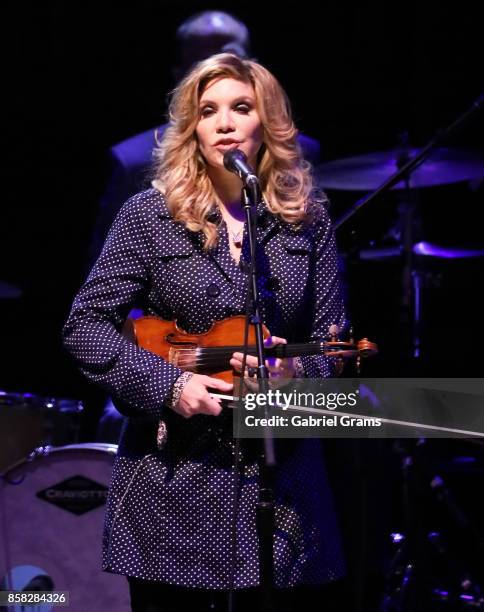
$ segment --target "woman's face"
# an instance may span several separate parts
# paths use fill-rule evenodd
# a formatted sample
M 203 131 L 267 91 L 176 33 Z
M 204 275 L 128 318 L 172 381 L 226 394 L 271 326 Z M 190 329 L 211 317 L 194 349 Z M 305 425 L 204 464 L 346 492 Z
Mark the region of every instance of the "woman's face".
M 198 139 L 200 150 L 208 165 L 217 168 L 223 168 L 223 156 L 227 150 L 236 148 L 242 150 L 247 157 L 250 164 L 255 168 L 257 155 L 263 141 L 263 128 L 256 107 L 255 93 L 251 84 L 231 78 L 221 78 L 210 81 L 201 96 L 199 104 L 199 118 L 196 132 Z

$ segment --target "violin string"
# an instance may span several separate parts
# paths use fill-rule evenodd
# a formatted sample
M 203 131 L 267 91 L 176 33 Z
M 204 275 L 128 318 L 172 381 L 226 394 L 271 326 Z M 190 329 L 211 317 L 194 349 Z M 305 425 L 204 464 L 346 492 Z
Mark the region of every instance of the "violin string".
M 310 354 L 314 354 L 313 351 L 319 351 L 323 347 L 328 348 L 325 343 L 299 343 L 301 344 L 280 345 L 269 349 L 270 352 L 283 354 L 281 355 L 294 353 L 298 350 L 298 354 L 310 352 Z M 199 351 L 209 354 L 221 354 L 237 352 L 243 352 L 243 346 L 232 345 L 234 346 L 212 347 L 184 347 L 177 349 L 179 353 Z M 255 351 L 256 347 L 253 345 L 248 348 Z
M 178 349 L 179 362 L 179 366 L 217 369 L 217 367 L 229 369 L 229 360 L 234 352 L 242 350 L 241 346 L 225 346 L 223 347 L 193 347 L 189 348 L 185 347 Z M 287 356 L 326 354 L 328 349 L 333 348 L 334 350 L 328 353 L 334 357 L 343 356 L 355 356 L 358 352 L 355 346 L 348 343 L 342 348 L 342 343 L 338 343 L 338 346 L 332 347 L 326 343 L 307 343 L 303 344 L 290 344 L 290 350 L 285 354 L 278 355 L 281 357 Z
M 231 352 L 225 356 L 221 355 L 213 356 L 201 356 L 191 359 L 184 356 L 178 361 L 179 365 L 183 366 L 184 364 L 188 366 L 207 367 L 215 368 L 220 365 L 222 367 L 228 366 L 231 355 Z

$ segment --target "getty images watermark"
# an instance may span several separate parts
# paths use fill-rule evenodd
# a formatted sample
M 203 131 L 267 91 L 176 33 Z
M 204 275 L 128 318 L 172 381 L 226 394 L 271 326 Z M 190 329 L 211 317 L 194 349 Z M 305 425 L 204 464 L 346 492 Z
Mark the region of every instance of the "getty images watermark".
M 484 379 L 292 379 L 277 382 L 277 388 L 270 386 L 265 392 L 258 382 L 248 380 L 241 400 L 235 402 L 233 425 L 234 436 L 241 438 L 257 438 L 266 437 L 270 429 L 271 436 L 284 438 L 333 437 L 467 437 L 484 438 Z
M 249 427 L 330 427 L 340 426 L 345 427 L 380 427 L 382 423 L 379 417 L 357 417 L 346 414 L 323 414 L 323 410 L 332 411 L 339 409 L 356 407 L 358 402 L 359 390 L 347 393 L 341 392 L 318 393 L 293 391 L 287 392 L 277 389 L 270 389 L 266 392 L 248 393 L 244 396 L 244 411 L 257 411 L 256 414 L 245 414 L 245 424 Z M 280 414 L 266 414 L 265 408 L 276 408 L 275 412 L 284 411 L 287 416 Z M 315 408 L 314 412 L 302 411 L 301 408 Z M 295 413 L 288 415 L 287 411 Z

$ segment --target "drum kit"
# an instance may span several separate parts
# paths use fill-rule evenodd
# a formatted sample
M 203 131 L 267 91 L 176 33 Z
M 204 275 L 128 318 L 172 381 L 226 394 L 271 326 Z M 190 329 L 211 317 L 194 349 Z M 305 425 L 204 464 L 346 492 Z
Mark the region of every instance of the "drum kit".
M 112 444 L 78 443 L 83 406 L 81 402 L 72 399 L 44 397 L 29 393 L 0 392 L 0 591 L 57 591 L 69 592 L 69 609 L 75 612 L 103 612 L 108 609 L 124 612 L 129 611 L 129 597 L 126 580 L 122 577 L 101 572 L 101 549 L 104 509 L 112 469 L 117 446 Z M 33 609 L 46 612 L 54 609 L 49 605 L 30 607 L 18 604 L 2 608 L 14 612 Z
M 114 610 L 124 612 L 129 610 L 129 596 L 125 577 L 101 572 L 101 548 L 104 508 L 116 449 L 116 445 L 83 443 L 57 447 L 42 447 L 8 468 L 2 475 L 0 494 L 2 549 L 0 559 L 0 589 L 11 591 L 60 591 L 69 593 L 69 609 L 77 612 Z M 33 608 L 19 606 L 6 608 L 14 612 L 33 609 L 45 611 L 54 609 L 45 605 Z
M 117 446 L 105 443 L 80 443 L 83 405 L 79 400 L 0 390 L 0 591 L 29 592 L 68 592 L 68 608 L 73 612 L 104 612 L 109 609 L 126 612 L 130 610 L 128 585 L 125 577 L 101 571 L 101 548 L 105 504 Z M 23 298 L 23 290 L 9 282 L 0 280 L 0 300 L 6 307 Z M 40 604 L 17 603 L 5 606 L 0 602 L 0 610 L 19 612 L 30 610 L 49 612 L 55 609 L 48 599 Z
M 420 149 L 402 147 L 386 151 L 373 152 L 320 164 L 315 171 L 320 186 L 327 189 L 353 191 L 372 191 L 376 189 L 394 174 L 401 166 L 403 160 L 414 158 L 420 153 Z M 409 178 L 410 189 L 419 189 L 451 184 L 464 181 L 484 180 L 484 154 L 455 148 L 438 148 L 433 150 L 429 159 L 414 171 Z M 407 190 L 406 180 L 402 180 L 391 188 L 397 190 Z
M 342 243 L 351 234 L 354 243 L 343 254 L 348 265 L 356 263 L 355 269 L 365 270 L 374 282 L 383 273 L 399 279 L 399 286 L 392 289 L 400 295 L 396 318 L 402 334 L 408 341 L 404 351 L 411 368 L 422 362 L 422 345 L 425 345 L 423 321 L 427 295 L 433 297 L 435 293 L 426 289 L 447 283 L 452 284 L 463 268 L 468 269 L 484 261 L 484 243 L 480 236 L 474 237 L 473 223 L 459 235 L 457 228 L 465 214 L 465 204 L 461 201 L 458 208 L 460 215 L 456 215 L 455 203 L 446 212 L 442 206 L 442 189 L 451 185 L 454 190 L 461 184 L 470 193 L 479 193 L 484 186 L 484 153 L 456 148 L 436 147 L 427 152 L 428 157 L 397 182 L 391 182 L 397 172 L 423 154 L 423 150 L 409 147 L 405 143 L 393 150 L 373 152 L 320 164 L 314 171 L 317 186 L 330 193 L 333 206 L 340 201 L 347 202 L 349 194 L 356 199 L 358 192 L 368 194 L 352 206 L 348 205 L 340 219 L 334 221 L 338 232 L 343 226 L 351 231 L 340 237 Z M 438 188 L 440 209 L 430 206 L 426 210 L 425 203 L 432 202 L 433 188 Z M 468 211 L 467 216 L 473 215 L 475 224 L 479 211 Z M 358 212 L 358 222 L 346 222 Z M 363 209 L 372 214 L 365 222 Z M 381 218 L 375 218 L 374 211 L 378 207 Z M 444 235 L 440 244 L 437 240 L 439 233 Z M 388 224 L 386 228 L 381 227 L 382 219 Z M 378 196 L 386 202 L 374 202 Z M 430 229 L 430 240 L 424 233 Z M 364 233 L 374 232 L 370 238 Z M 449 230 L 453 235 L 449 243 Z
M 391 533 L 395 553 L 388 566 L 378 612 L 412 612 L 416 610 L 484 610 L 484 576 L 482 562 L 484 554 L 484 508 L 476 492 L 484 486 L 484 445 L 476 440 L 430 441 L 421 438 L 415 444 L 396 440 L 392 451 L 398 454 L 401 465 L 401 488 L 397 504 L 402 507 L 401 533 Z M 385 236 L 392 235 L 392 241 L 374 239 L 354 250 L 352 255 L 369 274 L 372 281 L 363 280 L 361 284 L 373 287 L 382 269 L 395 273 L 396 264 L 401 290 L 399 305 L 407 308 L 408 355 L 416 372 L 415 364 L 421 356 L 423 293 L 430 271 L 438 270 L 441 277 L 451 266 L 459 266 L 458 271 L 461 276 L 464 269 L 478 269 L 484 262 L 484 240 L 477 244 L 440 244 L 435 240 L 425 240 L 418 230 L 422 227 L 419 206 L 431 189 L 463 183 L 475 193 L 484 188 L 484 153 L 453 148 L 434 148 L 426 161 L 405 178 L 383 190 L 397 205 L 397 225 Z M 343 193 L 378 192 L 402 166 L 419 156 L 420 150 L 401 147 L 394 150 L 374 152 L 321 164 L 315 168 L 316 185 L 330 194 L 333 204 Z M 337 229 L 372 199 L 371 195 L 358 202 L 335 223 Z M 388 318 L 389 310 L 386 303 L 383 317 Z M 447 317 L 451 315 L 451 305 L 447 303 Z M 375 332 L 380 345 L 384 344 Z M 387 275 L 384 283 L 391 282 Z
M 394 175 L 403 164 L 419 155 L 421 150 L 403 147 L 392 150 L 375 152 L 324 163 L 314 168 L 317 186 L 327 191 L 371 192 L 377 189 Z M 421 165 L 414 170 L 407 180 L 401 180 L 389 189 L 399 192 L 399 203 L 412 200 L 411 191 L 460 183 L 472 183 L 475 188 L 479 185 L 484 186 L 484 153 L 459 149 L 439 148 L 433 150 L 429 158 Z M 360 248 L 358 257 L 363 260 L 379 260 L 401 256 L 408 247 L 413 255 L 441 259 L 463 259 L 484 257 L 484 242 L 481 248 L 464 248 L 456 246 L 439 245 L 423 240 L 412 240 L 412 231 L 419 220 L 404 218 L 398 234 L 400 239 L 397 244 L 380 248 L 371 243 L 371 248 Z M 417 213 L 413 209 L 414 218 Z M 411 239 L 410 245 L 405 243 Z

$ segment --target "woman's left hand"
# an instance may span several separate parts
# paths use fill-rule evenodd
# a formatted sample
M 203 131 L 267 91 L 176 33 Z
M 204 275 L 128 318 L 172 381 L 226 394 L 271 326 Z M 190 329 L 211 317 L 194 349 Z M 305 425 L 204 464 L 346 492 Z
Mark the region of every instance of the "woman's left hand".
M 283 378 L 284 379 L 293 378 L 296 372 L 293 358 L 286 358 L 268 357 L 266 360 L 266 365 L 271 379 Z M 237 352 L 232 355 L 230 364 L 239 374 L 242 370 L 243 353 Z M 264 340 L 265 347 L 270 348 L 277 345 L 288 344 L 286 339 L 274 336 L 270 336 Z M 246 361 L 246 377 L 248 374 L 247 370 L 250 368 L 257 368 L 258 364 L 258 360 L 256 356 L 248 355 Z

